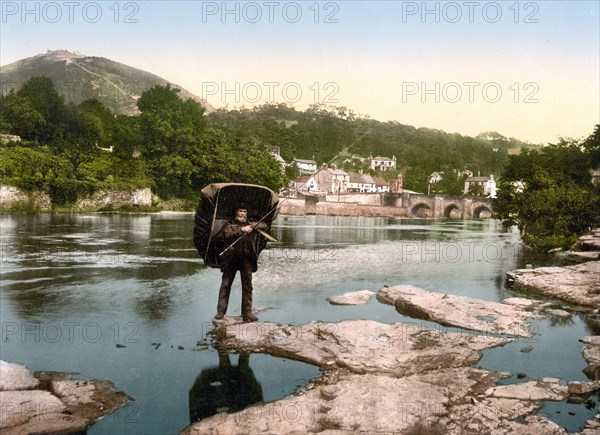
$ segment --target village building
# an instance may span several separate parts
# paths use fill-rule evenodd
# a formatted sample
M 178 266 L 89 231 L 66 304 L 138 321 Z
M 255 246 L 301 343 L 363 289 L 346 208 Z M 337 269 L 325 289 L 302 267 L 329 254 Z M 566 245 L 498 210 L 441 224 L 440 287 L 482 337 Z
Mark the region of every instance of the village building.
M 399 174 L 396 179 L 390 181 L 389 184 L 390 192 L 395 193 L 402 193 L 403 191 L 403 175 Z
M 314 160 L 298 159 L 294 159 L 290 164 L 295 166 L 299 169 L 301 173 L 309 174 L 314 172 L 317 171 L 317 164 Z
M 312 175 L 316 181 L 319 190 L 329 193 L 348 193 L 348 186 L 350 178 L 347 172 L 337 168 L 324 166 Z
M 279 164 L 282 170 L 286 170 L 287 164 L 280 154 L 280 147 L 277 146 L 272 148 L 271 154 Z
M 318 185 L 316 180 L 313 175 L 307 175 L 305 176 L 301 176 L 295 179 L 292 184 L 292 188 L 299 192 L 315 192 L 319 191 Z
M 369 156 L 369 168 L 373 170 L 384 171 L 392 169 L 396 169 L 396 158 L 394 155 L 391 159 L 387 157 L 377 156 L 375 157 Z
M 382 178 L 378 177 L 373 177 L 376 186 L 376 190 L 379 194 L 380 193 L 390 192 L 390 186 L 388 182 Z
M 496 198 L 496 183 L 492 174 L 488 177 L 483 177 L 479 176 L 475 177 L 470 177 L 465 181 L 464 190 L 464 194 L 466 194 L 475 186 L 480 186 L 483 195 L 492 198 Z
M 591 181 L 594 186 L 599 185 L 600 183 L 600 170 L 592 170 L 591 173 Z
M 444 175 L 444 172 L 434 172 L 430 175 L 428 183 L 431 184 L 436 184 L 442 180 Z
M 358 173 L 350 173 L 349 175 L 348 192 L 367 193 L 373 193 L 377 192 L 377 187 L 374 179 L 369 175 Z

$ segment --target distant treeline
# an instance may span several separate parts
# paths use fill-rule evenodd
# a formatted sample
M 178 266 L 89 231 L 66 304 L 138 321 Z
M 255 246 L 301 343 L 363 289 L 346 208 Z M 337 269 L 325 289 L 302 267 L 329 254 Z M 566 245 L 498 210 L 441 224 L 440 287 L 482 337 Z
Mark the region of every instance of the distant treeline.
M 436 187 L 439 193 L 462 194 L 463 181 L 462 177 L 466 169 L 476 175 L 487 176 L 491 174 L 498 176 L 508 160 L 508 149 L 538 148 L 540 147 L 502 136 L 496 132 L 482 133 L 475 138 L 426 128 L 417 128 L 395 122 L 383 122 L 359 116 L 345 107 L 329 107 L 314 105 L 302 112 L 284 104 L 276 105 L 270 104 L 251 109 L 217 110 L 209 115 L 210 122 L 225 131 L 230 141 L 250 137 L 270 147 L 279 147 L 283 158 L 288 162 L 295 158 L 315 160 L 318 164 L 332 163 L 348 171 L 368 170 L 368 156 L 397 157 L 397 171 L 380 174 L 392 179 L 400 172 L 404 177 L 404 188 L 426 193 L 431 172 L 443 172 L 445 182 Z
M 185 101 L 178 97 L 179 90 L 166 86 L 156 86 L 144 92 L 137 102 L 139 116 L 114 115 L 106 106 L 94 99 L 84 101 L 77 105 L 66 103 L 48 77 L 34 77 L 24 84 L 19 90 L 0 97 L 0 133 L 20 136 L 21 140 L 4 143 L 1 148 L 0 175 L 2 182 L 29 190 L 42 190 L 48 192 L 55 204 L 68 204 L 100 188 L 125 188 L 150 187 L 162 199 L 179 198 L 195 201 L 199 190 L 208 183 L 230 181 L 263 184 L 276 190 L 288 184 L 288 180 L 271 154 L 270 147 L 250 135 L 232 141 L 228 132 L 208 119 L 202 106 L 191 99 Z

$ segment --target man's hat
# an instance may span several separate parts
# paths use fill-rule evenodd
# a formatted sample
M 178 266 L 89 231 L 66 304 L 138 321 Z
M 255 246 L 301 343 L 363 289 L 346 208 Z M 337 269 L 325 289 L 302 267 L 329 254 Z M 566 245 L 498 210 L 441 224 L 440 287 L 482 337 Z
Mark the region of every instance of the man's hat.
M 238 203 L 236 209 L 235 209 L 236 211 L 242 209 L 247 210 L 247 207 L 246 203 L 242 202 L 240 203 Z

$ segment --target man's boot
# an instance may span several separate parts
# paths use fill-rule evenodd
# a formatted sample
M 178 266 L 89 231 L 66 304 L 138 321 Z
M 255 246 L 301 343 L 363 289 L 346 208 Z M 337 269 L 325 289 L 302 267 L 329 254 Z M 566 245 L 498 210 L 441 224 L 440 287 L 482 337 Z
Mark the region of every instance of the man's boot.
M 259 319 L 253 314 L 252 309 L 252 295 L 251 291 L 243 291 L 242 296 L 242 318 L 244 322 L 254 322 Z
M 227 292 L 220 291 L 219 296 L 216 315 L 214 316 L 214 320 L 220 320 L 224 317 L 227 310 L 228 304 L 229 294 L 228 296 Z

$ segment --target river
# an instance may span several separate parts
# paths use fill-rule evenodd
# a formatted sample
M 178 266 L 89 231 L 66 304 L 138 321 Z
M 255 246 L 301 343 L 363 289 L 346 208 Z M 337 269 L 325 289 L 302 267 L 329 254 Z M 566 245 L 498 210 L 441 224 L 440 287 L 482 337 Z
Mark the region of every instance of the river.
M 224 410 L 234 410 L 256 400 L 270 401 L 284 397 L 320 375 L 319 369 L 304 363 L 263 355 L 220 355 L 212 345 L 212 323 L 220 280 L 220 271 L 204 266 L 191 242 L 192 214 L 162 213 L 158 214 L 49 214 L 0 216 L 2 258 L 0 300 L 2 331 L 1 359 L 26 365 L 31 370 L 72 372 L 75 378 L 107 379 L 135 400 L 89 428 L 88 434 L 176 434 L 200 416 Z M 375 300 L 363 306 L 331 306 L 326 300 L 329 296 L 362 289 L 377 291 L 386 285 L 410 284 L 429 290 L 496 301 L 516 294 L 505 287 L 505 272 L 521 267 L 560 264 L 561 260 L 553 256 L 535 256 L 523 249 L 517 232 L 505 232 L 496 220 L 438 220 L 316 216 L 278 216 L 271 232 L 279 241 L 263 250 L 254 279 L 254 307 L 264 309 L 258 314 L 261 321 L 302 324 L 315 320 L 335 322 L 346 319 L 369 319 L 387 323 L 402 321 L 440 328 L 435 324 L 406 317 Z M 586 381 L 579 337 L 600 333 L 583 316 L 575 315 L 568 320 L 550 319 L 534 322 L 535 337 L 517 340 L 503 347 L 486 351 L 477 365 L 487 369 L 512 372 L 514 376 L 503 382 L 520 382 L 545 377 Z M 573 432 L 595 414 L 596 402 L 584 404 L 548 403 L 541 412 Z M 239 315 L 241 299 L 239 277 L 234 285 L 228 314 Z M 229 396 L 233 384 L 239 393 L 233 402 Z M 207 391 L 222 392 L 207 400 Z M 527 376 L 517 380 L 517 372 Z M 223 377 L 232 385 L 222 385 Z M 533 351 L 521 352 L 530 345 Z

